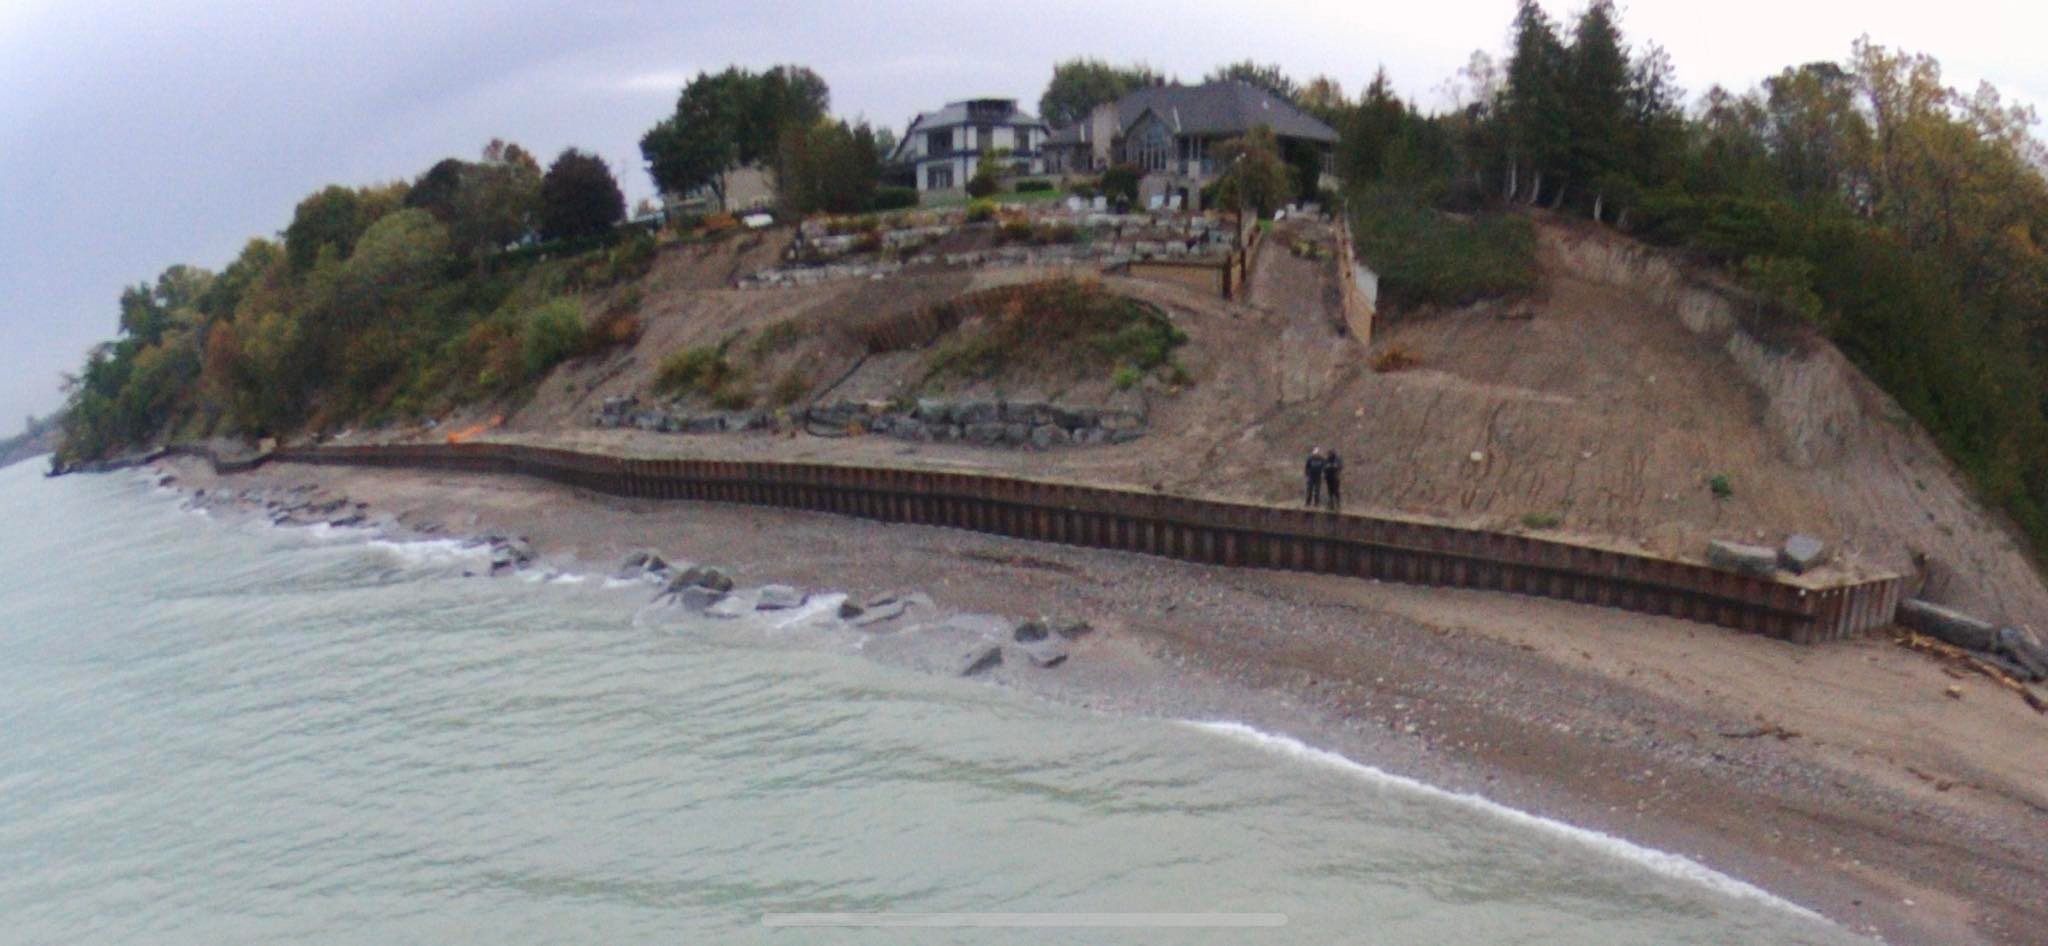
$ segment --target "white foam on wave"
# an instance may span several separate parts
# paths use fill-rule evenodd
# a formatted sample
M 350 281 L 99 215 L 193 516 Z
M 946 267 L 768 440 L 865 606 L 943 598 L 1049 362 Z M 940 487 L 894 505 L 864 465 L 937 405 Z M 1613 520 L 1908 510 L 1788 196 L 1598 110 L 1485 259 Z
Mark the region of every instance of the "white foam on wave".
M 811 595 L 801 606 L 791 609 L 769 626 L 774 629 L 786 629 L 826 613 L 834 613 L 847 596 L 842 593 Z
M 1681 855 L 1645 847 L 1611 835 L 1521 811 L 1476 794 L 1452 791 L 1355 761 L 1331 751 L 1315 748 L 1290 737 L 1269 733 L 1235 721 L 1184 721 L 1186 725 L 1295 759 L 1330 768 L 1371 783 L 1472 809 L 1515 825 L 1566 840 L 1675 879 L 1691 882 L 1730 896 L 1762 903 L 1806 918 L 1827 922 L 1823 916 L 1753 885 L 1714 870 Z
M 488 564 L 490 557 L 489 546 L 452 539 L 423 539 L 402 541 L 375 537 L 366 543 L 368 547 L 385 553 L 398 560 L 401 565 L 420 568 L 441 567 L 473 563 Z

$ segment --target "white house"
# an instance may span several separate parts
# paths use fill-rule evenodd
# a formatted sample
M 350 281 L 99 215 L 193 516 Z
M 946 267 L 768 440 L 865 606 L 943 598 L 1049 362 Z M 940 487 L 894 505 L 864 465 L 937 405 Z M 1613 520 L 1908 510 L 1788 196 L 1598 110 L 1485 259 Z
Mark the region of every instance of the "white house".
M 1017 173 L 1040 174 L 1045 170 L 1041 150 L 1050 130 L 1040 119 L 1019 110 L 1015 99 L 975 99 L 950 103 L 937 111 L 922 113 L 911 121 L 889 162 L 913 168 L 916 188 L 921 192 L 944 192 L 962 190 L 973 175 L 983 153 L 1008 151 L 1006 160 Z

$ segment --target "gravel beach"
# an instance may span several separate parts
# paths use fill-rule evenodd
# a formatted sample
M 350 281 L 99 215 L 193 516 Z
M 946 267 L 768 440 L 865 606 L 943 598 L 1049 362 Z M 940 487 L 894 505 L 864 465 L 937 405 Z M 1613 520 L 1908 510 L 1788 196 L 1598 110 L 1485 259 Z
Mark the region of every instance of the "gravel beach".
M 1803 648 L 1703 625 L 1510 596 L 1210 567 L 930 528 L 752 507 L 622 500 L 514 478 L 277 465 L 226 478 L 191 460 L 162 465 L 202 505 L 250 512 L 347 498 L 349 511 L 403 535 L 523 535 L 546 566 L 606 574 L 637 548 L 730 569 L 742 585 L 786 584 L 813 591 L 925 592 L 943 612 L 1084 619 L 1097 631 L 1072 643 L 1070 660 L 1046 670 L 1012 659 L 989 679 L 1104 712 L 1241 722 L 1395 772 L 1688 857 L 1820 913 L 1848 929 L 1903 943 L 2048 943 L 2048 720 L 1981 677 L 1960 677 L 1885 638 Z M 950 664 L 876 648 L 875 658 L 935 672 L 959 672 Z

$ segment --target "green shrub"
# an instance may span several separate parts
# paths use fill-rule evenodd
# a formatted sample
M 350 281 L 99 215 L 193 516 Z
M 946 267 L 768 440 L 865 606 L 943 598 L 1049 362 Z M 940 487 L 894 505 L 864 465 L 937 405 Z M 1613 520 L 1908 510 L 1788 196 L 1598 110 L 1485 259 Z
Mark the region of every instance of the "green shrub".
M 732 367 L 718 349 L 707 347 L 695 347 L 676 351 L 664 359 L 657 374 L 656 389 L 667 394 L 707 393 L 724 383 L 733 373 Z
M 770 325 L 761 331 L 749 345 L 749 353 L 757 360 L 787 349 L 801 341 L 806 336 L 806 329 L 798 319 L 786 319 Z
M 986 198 L 996 193 L 1000 186 L 997 179 L 991 175 L 977 173 L 965 185 L 966 192 L 970 198 Z
M 1121 391 L 1126 390 L 1136 385 L 1142 380 L 1143 374 L 1135 367 L 1126 364 L 1115 367 L 1111 374 L 1111 384 L 1117 390 Z
M 1003 224 L 999 231 L 1000 238 L 1005 242 L 1029 242 L 1033 240 L 1034 232 L 1032 224 L 1027 220 L 1018 219 L 1009 221 Z
M 980 199 L 969 203 L 966 214 L 966 222 L 971 223 L 985 222 L 994 219 L 996 212 L 996 204 L 992 201 Z
M 919 202 L 918 192 L 913 187 L 876 187 L 872 203 L 874 209 L 880 211 L 909 208 L 918 206 Z
M 769 395 L 772 405 L 776 407 L 786 407 L 804 398 L 809 391 L 812 383 L 810 377 L 800 368 L 793 367 L 781 375 L 772 387 Z
M 1353 202 L 1354 237 L 1359 254 L 1379 275 L 1382 300 L 1398 307 L 1430 305 L 1459 306 L 1490 298 L 1520 296 L 1533 290 L 1538 282 L 1534 229 L 1525 218 L 1487 213 L 1465 219 L 1446 214 L 1424 203 L 1416 191 L 1385 183 L 1360 190 Z
M 1562 517 L 1557 514 L 1548 512 L 1531 512 L 1521 516 L 1521 524 L 1527 528 L 1537 530 L 1544 530 L 1556 528 L 1562 521 Z
M 583 351 L 588 343 L 588 336 L 579 306 L 571 299 L 558 299 L 528 313 L 520 328 L 520 360 L 525 379 L 531 380 L 539 377 L 557 364 Z
M 1143 173 L 1133 164 L 1118 164 L 1103 172 L 1098 184 L 1102 195 L 1114 202 L 1120 199 L 1129 205 L 1137 205 L 1139 185 Z
M 1708 484 L 1711 492 L 1716 498 L 1725 499 L 1731 497 L 1734 493 L 1730 478 L 1725 474 L 1716 474 L 1709 478 Z
M 1015 182 L 1014 187 L 1016 193 L 1049 192 L 1055 189 L 1053 182 L 1045 179 L 1020 179 Z

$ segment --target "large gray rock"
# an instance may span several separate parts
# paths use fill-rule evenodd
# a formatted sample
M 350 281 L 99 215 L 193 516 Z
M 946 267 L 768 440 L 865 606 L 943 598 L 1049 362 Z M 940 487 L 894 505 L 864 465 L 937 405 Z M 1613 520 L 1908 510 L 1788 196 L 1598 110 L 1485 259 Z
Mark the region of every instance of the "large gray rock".
M 617 578 L 629 580 L 652 574 L 665 576 L 671 572 L 671 565 L 657 552 L 650 549 L 642 549 L 629 554 L 622 562 L 616 573 Z
M 758 599 L 756 595 L 750 592 L 728 595 L 709 607 L 703 612 L 708 616 L 719 618 L 737 618 L 752 613 L 757 609 Z
M 979 675 L 1000 666 L 1004 662 L 1001 644 L 990 643 L 981 646 L 970 652 L 965 658 L 959 676 L 970 677 Z
M 2001 627 L 1994 634 L 1994 645 L 1996 652 L 2025 670 L 2030 680 L 2041 681 L 2048 678 L 2048 648 L 2032 635 L 2023 629 L 2012 627 Z
M 862 613 L 852 618 L 854 624 L 859 627 L 872 627 L 902 617 L 908 609 L 907 603 L 899 599 L 892 599 L 884 602 L 868 604 Z
M 1005 428 L 1003 424 L 988 422 L 967 424 L 963 431 L 964 439 L 971 443 L 982 445 L 993 445 L 1001 441 L 1004 434 Z
M 1066 645 L 1059 639 L 1046 639 L 1028 644 L 1020 645 L 1019 649 L 1034 667 L 1049 668 L 1056 667 L 1067 661 L 1069 655 Z
M 1046 640 L 1051 632 L 1044 621 L 1036 620 L 1027 620 L 1018 624 L 1012 634 L 1012 639 L 1019 644 L 1031 643 Z
M 848 597 L 840 605 L 837 612 L 840 619 L 851 621 L 862 617 L 867 609 L 861 604 Z
M 1003 426 L 1002 442 L 1010 446 L 1024 446 L 1031 442 L 1031 428 L 1023 423 L 1008 423 Z
M 800 607 L 806 601 L 806 595 L 794 587 L 783 585 L 767 585 L 758 590 L 757 610 L 782 610 Z
M 727 596 L 725 592 L 698 586 L 691 586 L 683 589 L 672 596 L 676 603 L 689 610 L 702 611 L 718 604 Z
M 1900 625 L 1957 646 L 1987 653 L 1993 651 L 1997 641 L 1997 628 L 1992 624 L 1944 607 L 1917 599 L 1907 599 L 1901 602 L 1896 612 L 1896 620 Z
M 1071 443 L 1072 439 L 1065 429 L 1055 425 L 1048 424 L 1033 428 L 1030 437 L 1032 446 L 1037 449 L 1043 450 L 1066 445 Z
M 1802 574 L 1826 562 L 1826 545 L 1819 539 L 1805 534 L 1795 534 L 1788 537 L 1779 550 L 1779 563 L 1786 569 L 1796 574 Z
M 954 422 L 965 425 L 988 424 L 1000 422 L 1000 409 L 994 403 L 978 402 L 967 402 L 955 405 L 952 416 Z
M 730 592 L 735 584 L 729 574 L 715 567 L 705 566 L 691 566 L 676 575 L 669 583 L 668 591 L 677 592 L 690 587 L 702 587 L 721 592 Z
M 1775 574 L 1778 562 L 1777 549 L 1719 540 L 1709 542 L 1707 562 L 1715 568 L 1758 577 L 1770 577 Z

